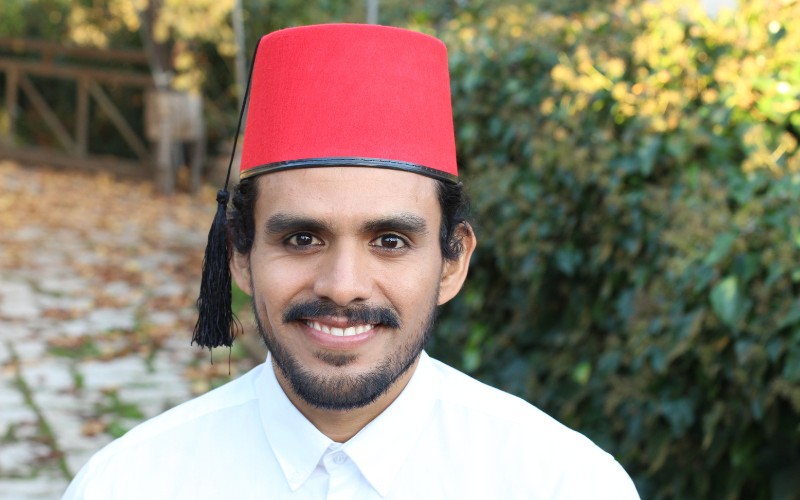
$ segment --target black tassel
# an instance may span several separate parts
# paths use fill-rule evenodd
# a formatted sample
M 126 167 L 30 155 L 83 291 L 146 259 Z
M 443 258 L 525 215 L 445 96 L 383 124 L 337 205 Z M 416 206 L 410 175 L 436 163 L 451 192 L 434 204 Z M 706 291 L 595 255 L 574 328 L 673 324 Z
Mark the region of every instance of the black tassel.
M 236 336 L 242 332 L 241 325 L 232 310 L 232 296 L 230 267 L 231 249 L 228 237 L 227 218 L 227 206 L 230 196 L 227 190 L 249 92 L 258 44 L 256 45 L 251 62 L 250 70 L 241 106 L 224 186 L 217 194 L 218 207 L 208 237 L 208 241 L 204 257 L 200 292 L 197 302 L 199 313 L 198 320 L 193 331 L 192 342 L 210 349 L 224 345 L 230 347 Z
M 230 347 L 236 335 L 241 332 L 241 326 L 232 311 L 231 275 L 229 265 L 231 256 L 227 230 L 227 208 L 229 193 L 223 189 L 217 192 L 218 207 L 208 237 L 208 241 L 204 257 L 200 291 L 197 301 L 199 316 L 193 332 L 192 344 L 196 343 L 202 347 L 212 348 L 224 345 Z

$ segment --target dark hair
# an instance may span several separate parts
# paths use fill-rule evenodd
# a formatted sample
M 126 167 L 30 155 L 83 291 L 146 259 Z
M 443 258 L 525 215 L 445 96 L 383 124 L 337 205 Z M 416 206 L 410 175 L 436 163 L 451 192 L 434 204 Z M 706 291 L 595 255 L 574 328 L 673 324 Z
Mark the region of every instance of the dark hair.
M 441 251 L 444 259 L 455 260 L 461 255 L 463 248 L 460 235 L 457 230 L 461 225 L 468 231 L 472 231 L 469 221 L 469 201 L 462 183 L 453 183 L 437 180 L 437 193 L 442 215 L 439 234 Z M 258 188 L 257 177 L 242 179 L 234 189 L 232 204 L 228 216 L 230 237 L 236 251 L 242 254 L 246 254 L 250 252 L 255 237 L 254 206 L 258 197 Z

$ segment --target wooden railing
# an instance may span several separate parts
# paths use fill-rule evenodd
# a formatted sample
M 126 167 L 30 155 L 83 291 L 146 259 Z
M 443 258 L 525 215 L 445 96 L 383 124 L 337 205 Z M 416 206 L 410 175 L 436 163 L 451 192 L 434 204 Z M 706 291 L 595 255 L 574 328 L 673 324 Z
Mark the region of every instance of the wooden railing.
M 0 70 L 5 76 L 4 120 L 5 126 L 0 129 L 0 156 L 25 162 L 103 170 L 125 175 L 154 177 L 162 191 L 171 192 L 175 186 L 176 148 L 182 143 L 204 143 L 199 98 L 155 88 L 153 76 L 149 74 L 147 55 L 140 51 L 115 50 L 69 47 L 49 42 L 0 38 Z M 91 153 L 91 118 L 90 107 L 93 103 L 108 119 L 136 159 Z M 58 145 L 22 145 L 16 140 L 21 92 Z M 76 89 L 74 116 L 58 116 L 39 90 L 30 77 L 73 82 Z M 129 122 L 105 89 L 119 86 L 130 87 L 141 94 L 141 113 L 148 118 L 138 128 Z M 203 154 L 197 154 L 192 166 L 192 189 L 197 187 Z M 187 102 L 196 109 L 184 111 Z M 68 128 L 65 120 L 74 120 Z M 145 106 L 159 108 L 144 110 Z

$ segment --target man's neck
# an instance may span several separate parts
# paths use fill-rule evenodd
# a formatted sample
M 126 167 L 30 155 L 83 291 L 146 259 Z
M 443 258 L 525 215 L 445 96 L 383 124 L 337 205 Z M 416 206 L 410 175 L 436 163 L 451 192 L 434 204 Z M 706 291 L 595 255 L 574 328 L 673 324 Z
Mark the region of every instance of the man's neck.
M 389 390 L 375 401 L 366 406 L 350 410 L 333 410 L 321 409 L 308 404 L 295 393 L 279 368 L 273 363 L 273 368 L 279 384 L 293 405 L 322 433 L 335 442 L 343 443 L 349 440 L 381 413 L 395 400 L 407 385 L 414 373 L 419 362 L 419 357 L 413 365 L 390 386 Z

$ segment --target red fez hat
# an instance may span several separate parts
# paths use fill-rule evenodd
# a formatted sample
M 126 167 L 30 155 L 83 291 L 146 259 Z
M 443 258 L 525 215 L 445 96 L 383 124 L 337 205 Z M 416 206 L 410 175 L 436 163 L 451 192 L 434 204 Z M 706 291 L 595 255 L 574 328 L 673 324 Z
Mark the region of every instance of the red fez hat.
M 210 230 L 204 260 L 198 304 L 199 314 L 192 341 L 203 347 L 230 346 L 240 327 L 231 309 L 230 249 L 227 234 L 226 209 L 229 198 L 227 188 L 245 103 L 250 96 L 240 171 L 241 179 L 286 169 L 332 166 L 367 166 L 404 170 L 451 182 L 458 182 L 446 48 L 442 42 L 428 35 L 396 28 L 372 25 L 334 24 L 284 29 L 262 37 L 255 53 L 224 188 L 217 193 L 218 208 Z
M 369 166 L 406 170 L 453 182 L 458 181 L 446 46 L 432 36 L 403 29 L 376 25 L 332 24 L 283 29 L 261 37 L 254 58 L 240 174 L 242 178 L 285 169 L 340 165 Z

